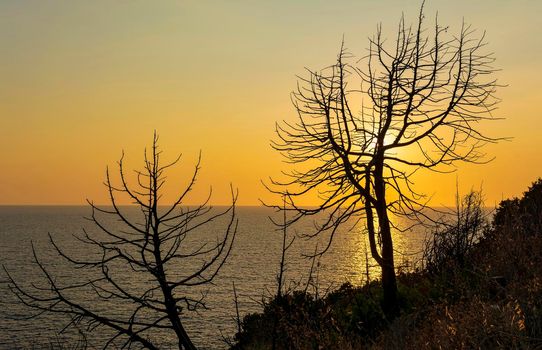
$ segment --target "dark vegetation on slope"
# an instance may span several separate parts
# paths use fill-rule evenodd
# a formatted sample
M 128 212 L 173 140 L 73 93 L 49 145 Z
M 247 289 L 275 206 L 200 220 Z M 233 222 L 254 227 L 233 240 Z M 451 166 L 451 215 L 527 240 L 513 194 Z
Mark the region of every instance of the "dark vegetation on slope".
M 454 222 L 444 223 L 437 228 L 433 238 L 426 246 L 423 267 L 414 272 L 398 274 L 400 315 L 393 320 L 386 319 L 382 306 L 383 295 L 380 284 L 375 282 L 359 287 L 346 284 L 321 299 L 305 292 L 291 292 L 266 302 L 262 313 L 247 315 L 242 322 L 242 331 L 235 336 L 236 343 L 231 349 L 272 349 L 273 325 L 277 321 L 276 349 L 493 349 L 497 348 L 516 349 L 542 349 L 542 179 L 538 179 L 522 197 L 501 201 L 490 222 L 485 221 L 482 211 L 480 194 L 473 192 L 463 199 Z

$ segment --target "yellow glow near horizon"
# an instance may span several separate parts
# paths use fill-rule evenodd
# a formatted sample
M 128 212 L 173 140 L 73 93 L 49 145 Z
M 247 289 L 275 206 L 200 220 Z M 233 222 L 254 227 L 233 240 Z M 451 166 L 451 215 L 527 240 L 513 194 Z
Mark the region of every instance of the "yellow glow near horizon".
M 165 156 L 171 158 L 183 152 L 182 168 L 172 174 L 169 186 L 173 190 L 191 170 L 198 153 L 202 150 L 202 173 L 191 201 L 195 204 L 204 198 L 209 186 L 213 186 L 213 204 L 227 204 L 229 200 L 229 183 L 240 189 L 239 205 L 259 205 L 259 199 L 271 198 L 259 182 L 287 168 L 280 156 L 269 147 L 276 121 L 295 118 L 288 93 L 296 87 L 296 74 L 303 74 L 303 68 L 320 69 L 334 62 L 343 34 L 349 51 L 361 58 L 366 53 L 367 37 L 372 36 L 379 22 L 390 41 L 403 11 L 407 23 L 415 22 L 419 3 L 394 0 L 321 2 L 300 1 L 252 2 L 143 1 L 115 2 L 6 0 L 0 3 L 0 187 L 0 204 L 84 204 L 85 197 L 105 204 L 108 198 L 102 185 L 106 165 L 113 167 L 124 149 L 133 166 L 141 164 L 143 148 L 152 142 L 153 129 L 159 132 Z M 486 147 L 485 151 L 497 159 L 486 165 L 458 164 L 458 171 L 450 176 L 424 172 L 416 176 L 416 189 L 433 197 L 433 205 L 453 204 L 457 177 L 463 191 L 483 185 L 488 205 L 521 193 L 542 173 L 542 144 L 539 105 L 542 95 L 538 74 L 542 64 L 542 38 L 538 23 L 542 2 L 496 0 L 489 4 L 480 2 L 432 0 L 426 3 L 426 24 L 430 26 L 437 10 L 440 24 L 450 26 L 450 31 L 459 30 L 462 19 L 487 33 L 488 49 L 496 53 L 499 81 L 509 86 L 498 91 L 503 101 L 496 115 L 507 119 L 483 126 L 489 135 L 510 136 L 513 140 Z

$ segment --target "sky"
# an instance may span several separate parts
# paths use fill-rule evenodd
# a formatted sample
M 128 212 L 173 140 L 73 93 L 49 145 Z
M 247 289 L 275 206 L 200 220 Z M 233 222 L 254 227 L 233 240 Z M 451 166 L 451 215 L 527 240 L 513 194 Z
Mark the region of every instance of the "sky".
M 123 150 L 130 168 L 141 166 L 143 149 L 151 143 L 154 129 L 158 132 L 165 158 L 173 159 L 182 152 L 180 167 L 168 179 L 168 195 L 183 188 L 201 150 L 202 166 L 196 189 L 189 201 L 200 202 L 212 186 L 214 204 L 228 204 L 230 183 L 239 190 L 238 205 L 255 205 L 270 198 L 260 181 L 277 176 L 288 167 L 270 145 L 276 122 L 296 118 L 289 96 L 305 68 L 320 69 L 334 62 L 343 37 L 350 52 L 360 57 L 365 54 L 368 42 L 380 22 L 385 33 L 393 34 L 403 13 L 407 23 L 415 22 L 420 2 L 392 0 L 322 1 L 155 1 L 141 0 L 93 1 L 1 0 L 0 10 L 0 205 L 84 204 L 86 199 L 106 204 L 107 196 L 103 183 L 106 166 L 113 170 Z M 415 179 L 418 191 L 430 195 L 433 205 L 453 204 L 457 180 L 461 191 L 483 187 L 487 205 L 498 203 L 501 199 L 519 195 L 542 174 L 542 114 L 539 109 L 542 98 L 542 31 L 539 20 L 542 13 L 542 2 L 535 0 L 502 1 L 427 0 L 424 12 L 430 21 L 438 13 L 439 21 L 457 32 L 463 20 L 486 33 L 489 50 L 495 53 L 498 81 L 508 86 L 497 91 L 502 101 L 496 115 L 505 119 L 483 126 L 487 134 L 512 139 L 484 148 L 495 160 L 485 165 L 459 164 L 454 174 L 423 173 Z

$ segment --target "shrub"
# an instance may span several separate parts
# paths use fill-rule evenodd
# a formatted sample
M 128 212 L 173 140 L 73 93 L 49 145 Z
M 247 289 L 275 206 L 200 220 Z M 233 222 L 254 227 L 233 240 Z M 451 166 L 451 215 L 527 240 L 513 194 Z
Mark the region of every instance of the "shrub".
M 481 192 L 472 191 L 459 201 L 455 212 L 447 215 L 438 222 L 432 233 L 432 237 L 426 241 L 423 253 L 423 265 L 427 271 L 434 274 L 448 268 L 453 269 L 464 266 L 469 255 L 473 248 L 480 240 L 487 231 L 487 223 L 483 209 L 483 198 Z

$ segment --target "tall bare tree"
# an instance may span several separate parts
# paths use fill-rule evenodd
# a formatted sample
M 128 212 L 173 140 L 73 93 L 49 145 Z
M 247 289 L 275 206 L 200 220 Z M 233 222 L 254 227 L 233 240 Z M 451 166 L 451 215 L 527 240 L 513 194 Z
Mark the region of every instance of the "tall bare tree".
M 180 349 L 197 349 L 182 325 L 186 310 L 193 311 L 205 306 L 204 299 L 190 292 L 194 287 L 203 286 L 211 282 L 224 264 L 231 250 L 237 228 L 235 205 L 237 194 L 232 190 L 232 205 L 225 210 L 215 211 L 208 205 L 209 197 L 202 205 L 187 207 L 184 203 L 195 184 L 200 167 L 200 157 L 188 184 L 171 205 L 163 206 L 162 196 L 166 170 L 179 162 L 179 157 L 173 163 L 163 164 L 155 132 L 151 150 L 145 151 L 144 168 L 136 172 L 136 186 L 129 184 L 124 167 L 123 156 L 118 163 L 119 182 L 114 184 L 107 169 L 105 183 L 110 201 L 110 207 L 100 207 L 91 202 L 92 214 L 90 219 L 99 230 L 93 234 L 85 231 L 76 237 L 92 254 L 93 258 L 85 258 L 66 252 L 49 234 L 50 242 L 57 255 L 73 267 L 87 271 L 78 282 L 66 278 L 67 273 L 62 271 L 63 278 L 57 278 L 33 247 L 34 259 L 42 274 L 42 281 L 28 286 L 16 281 L 5 268 L 12 290 L 21 302 L 37 311 L 36 315 L 43 313 L 67 315 L 69 320 L 65 327 L 86 327 L 87 332 L 100 328 L 109 328 L 111 336 L 104 340 L 104 347 L 142 347 L 156 350 L 162 344 L 155 342 L 162 336 L 173 338 Z M 216 241 L 206 242 L 204 237 L 197 238 L 203 228 L 219 219 L 223 221 L 223 233 Z M 125 196 L 135 204 L 135 208 L 119 206 L 119 196 Z M 217 225 L 212 231 L 220 230 Z
M 437 17 L 432 31 L 424 28 L 423 4 L 415 26 L 406 26 L 403 17 L 400 22 L 394 42 L 385 42 L 380 25 L 369 43 L 368 54 L 361 61 L 366 66 L 360 69 L 343 45 L 334 64 L 320 71 L 308 70 L 308 76 L 299 78 L 298 88 L 291 96 L 298 115 L 297 121 L 277 124 L 276 132 L 278 137 L 272 144 L 292 165 L 293 169 L 281 180 L 271 180 L 270 191 L 286 196 L 289 205 L 297 214 L 289 223 L 295 222 L 304 216 L 325 215 L 325 220 L 320 222 L 310 237 L 325 232 L 329 233 L 328 245 L 320 253 L 327 251 L 339 226 L 354 219 L 364 218 L 372 256 L 381 267 L 385 310 L 393 315 L 397 310 L 397 292 L 392 235 L 393 223 L 390 217 L 394 215 L 416 216 L 426 203 L 425 196 L 413 188 L 413 174 L 422 169 L 437 171 L 452 171 L 458 161 L 477 163 L 489 161 L 481 149 L 484 145 L 499 140 L 486 136 L 479 128 L 479 122 L 495 119 L 492 114 L 498 102 L 494 95 L 498 85 L 494 77 L 493 54 L 485 51 L 484 34 L 479 35 L 469 26 L 464 24 L 456 35 L 448 35 L 448 28 L 439 25 Z M 300 198 L 317 198 L 319 202 L 315 208 L 298 205 Z M 359 88 L 352 89 L 347 84 L 354 79 L 360 81 Z M 357 108 L 353 97 L 359 98 Z

